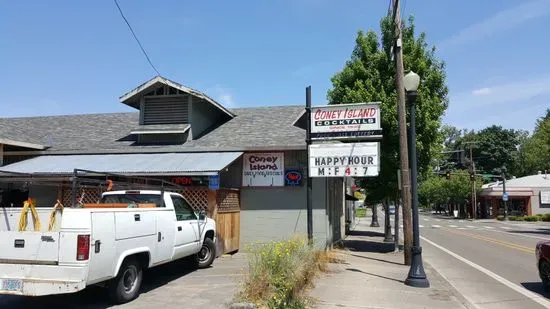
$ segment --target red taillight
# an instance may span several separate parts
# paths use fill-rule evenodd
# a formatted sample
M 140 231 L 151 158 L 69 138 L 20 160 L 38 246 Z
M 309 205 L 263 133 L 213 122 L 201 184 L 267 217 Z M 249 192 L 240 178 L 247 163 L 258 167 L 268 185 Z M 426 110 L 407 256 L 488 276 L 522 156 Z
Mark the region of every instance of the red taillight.
M 89 259 L 90 241 L 90 235 L 78 235 L 77 242 L 77 255 L 76 257 L 77 261 L 82 261 L 87 260 Z

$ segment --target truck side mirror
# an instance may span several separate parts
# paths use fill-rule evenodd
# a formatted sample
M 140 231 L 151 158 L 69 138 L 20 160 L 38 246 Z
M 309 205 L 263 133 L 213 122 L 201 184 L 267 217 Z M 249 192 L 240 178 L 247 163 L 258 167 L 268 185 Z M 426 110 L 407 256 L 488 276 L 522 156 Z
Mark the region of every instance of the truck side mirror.
M 200 221 L 205 221 L 207 216 L 206 211 L 204 210 L 200 210 L 198 213 L 199 222 Z

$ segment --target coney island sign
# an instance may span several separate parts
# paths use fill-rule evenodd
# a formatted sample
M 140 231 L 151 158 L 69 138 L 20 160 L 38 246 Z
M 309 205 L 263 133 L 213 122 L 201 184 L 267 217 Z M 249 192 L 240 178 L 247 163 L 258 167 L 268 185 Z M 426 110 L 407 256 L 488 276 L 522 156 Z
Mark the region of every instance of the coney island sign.
M 314 140 L 378 140 L 382 138 L 382 132 L 380 120 L 380 107 L 379 103 L 358 103 L 356 104 L 338 104 L 325 106 L 311 107 L 311 127 L 310 138 Z

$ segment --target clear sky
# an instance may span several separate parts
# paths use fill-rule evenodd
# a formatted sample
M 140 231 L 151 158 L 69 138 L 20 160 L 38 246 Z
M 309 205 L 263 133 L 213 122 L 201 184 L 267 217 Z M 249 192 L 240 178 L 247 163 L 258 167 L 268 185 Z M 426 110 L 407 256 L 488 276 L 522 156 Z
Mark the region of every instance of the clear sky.
M 205 92 L 227 107 L 303 104 L 305 99 L 305 86 L 312 85 L 314 105 L 325 104 L 331 76 L 342 68 L 352 51 L 357 30 L 379 29 L 379 20 L 387 11 L 390 0 L 355 0 L 201 1 L 173 0 L 169 1 L 119 0 L 121 6 L 159 71 L 163 76 Z M 118 101 L 118 97 L 156 74 L 149 66 L 112 1 L 37 1 L 22 0 L 0 2 L 0 109 L 3 117 L 131 111 Z M 479 129 L 491 124 L 499 124 L 509 128 L 532 129 L 535 121 L 550 104 L 550 61 L 547 56 L 550 44 L 546 21 L 550 14 L 550 0 L 463 0 L 459 1 L 423 0 L 402 0 L 404 16 L 414 14 L 418 31 L 426 31 L 428 43 L 438 46 L 438 56 L 447 64 L 447 80 L 450 91 L 450 105 L 443 122 L 463 128 Z

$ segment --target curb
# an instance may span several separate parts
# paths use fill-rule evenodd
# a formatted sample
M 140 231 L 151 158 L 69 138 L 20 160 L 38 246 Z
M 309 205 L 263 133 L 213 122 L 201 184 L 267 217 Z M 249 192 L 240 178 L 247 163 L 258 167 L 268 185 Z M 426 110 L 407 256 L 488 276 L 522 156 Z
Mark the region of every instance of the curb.
M 477 306 L 465 296 L 459 292 L 455 286 L 441 273 L 437 270 L 425 259 L 423 259 L 424 267 L 430 269 L 433 274 L 435 274 L 445 281 L 449 286 L 452 290 L 453 294 L 456 296 L 460 303 L 461 303 L 468 309 L 479 309 L 481 308 Z

